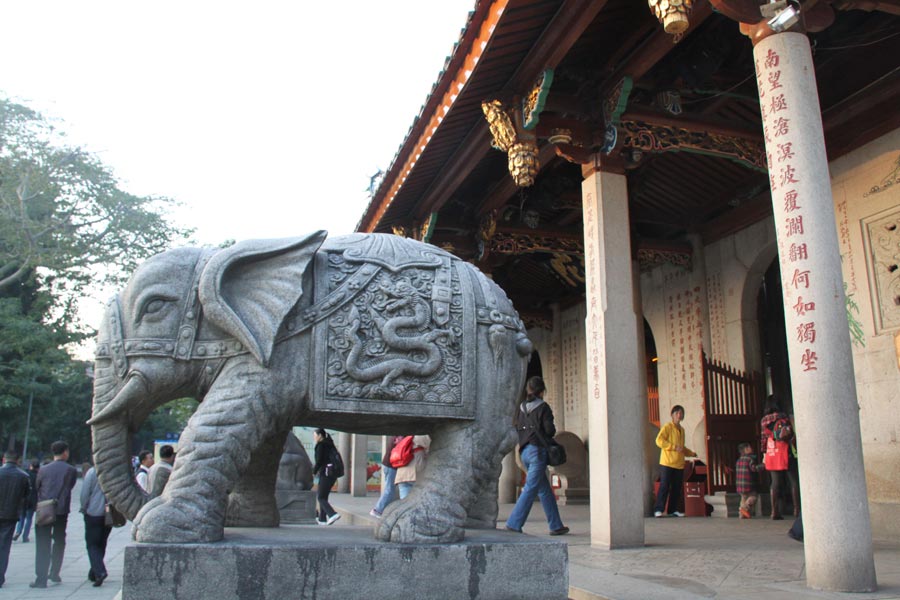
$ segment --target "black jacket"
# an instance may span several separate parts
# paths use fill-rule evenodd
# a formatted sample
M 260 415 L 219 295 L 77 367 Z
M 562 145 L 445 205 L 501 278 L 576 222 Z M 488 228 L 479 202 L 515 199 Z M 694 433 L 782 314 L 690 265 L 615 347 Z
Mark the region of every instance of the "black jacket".
M 315 463 L 313 469 L 313 475 L 323 476 L 326 464 L 331 463 L 332 453 L 335 449 L 333 441 L 329 438 L 326 438 L 315 445 Z
M 0 467 L 0 520 L 18 520 L 23 506 L 29 494 L 31 487 L 28 475 L 13 463 L 9 462 Z
M 543 447 L 551 439 L 555 436 L 556 432 L 552 410 L 549 405 L 540 398 L 528 397 L 524 402 L 520 404 L 516 412 L 515 423 L 520 448 L 524 448 L 528 443 Z M 543 434 L 543 442 L 538 435 L 538 430 Z

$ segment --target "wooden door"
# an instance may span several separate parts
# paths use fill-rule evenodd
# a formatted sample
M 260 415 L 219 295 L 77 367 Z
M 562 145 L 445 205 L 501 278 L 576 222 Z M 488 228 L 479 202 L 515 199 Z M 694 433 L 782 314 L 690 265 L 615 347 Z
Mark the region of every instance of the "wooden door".
M 708 492 L 712 494 L 718 491 L 736 492 L 734 466 L 738 456 L 737 446 L 743 442 L 750 443 L 758 451 L 762 393 L 761 378 L 757 372 L 745 373 L 718 361 L 711 360 L 703 353 L 703 378 L 707 439 L 708 473 Z

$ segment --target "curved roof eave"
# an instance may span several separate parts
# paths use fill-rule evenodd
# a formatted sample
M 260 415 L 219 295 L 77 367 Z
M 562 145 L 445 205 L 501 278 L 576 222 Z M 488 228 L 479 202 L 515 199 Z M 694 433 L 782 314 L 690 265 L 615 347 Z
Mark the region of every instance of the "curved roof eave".
M 487 47 L 492 34 L 509 0 L 476 0 L 475 9 L 469 13 L 468 21 L 430 92 L 419 113 L 415 118 L 383 179 L 372 197 L 356 227 L 357 232 L 372 232 L 386 211 L 425 148 L 437 131 L 443 118 L 450 109 L 474 71 L 476 65 Z

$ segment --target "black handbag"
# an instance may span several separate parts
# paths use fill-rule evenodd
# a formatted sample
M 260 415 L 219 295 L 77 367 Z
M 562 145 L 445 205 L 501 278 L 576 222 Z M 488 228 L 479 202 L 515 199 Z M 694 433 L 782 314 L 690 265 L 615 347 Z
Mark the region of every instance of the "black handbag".
M 553 466 L 559 466 L 565 463 L 567 459 L 566 451 L 564 447 L 554 440 L 550 440 L 550 444 L 546 446 L 548 454 L 548 465 Z

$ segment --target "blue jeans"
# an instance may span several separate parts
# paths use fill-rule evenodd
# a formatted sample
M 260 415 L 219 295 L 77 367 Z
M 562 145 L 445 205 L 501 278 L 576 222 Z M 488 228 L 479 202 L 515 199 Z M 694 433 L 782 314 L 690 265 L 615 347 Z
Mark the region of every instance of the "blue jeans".
M 522 461 L 527 470 L 526 482 L 512 512 L 506 522 L 506 526 L 515 530 L 521 530 L 528 516 L 536 496 L 539 498 L 551 531 L 557 530 L 563 527 L 556 500 L 549 481 L 546 476 L 547 460 L 547 449 L 529 443 L 522 449 L 521 456 Z
M 24 509 L 22 515 L 19 519 L 15 529 L 15 535 L 17 536 L 21 535 L 24 542 L 27 542 L 29 538 L 29 534 L 31 530 L 32 522 L 35 510 L 33 509 Z
M 412 482 L 402 482 L 398 484 L 399 497 L 402 499 L 406 498 L 413 487 L 415 482 L 411 481 Z
M 394 498 L 394 482 L 397 470 L 395 468 L 382 465 L 383 481 L 383 486 L 381 495 L 374 508 L 375 512 L 382 513 L 386 507 Z

